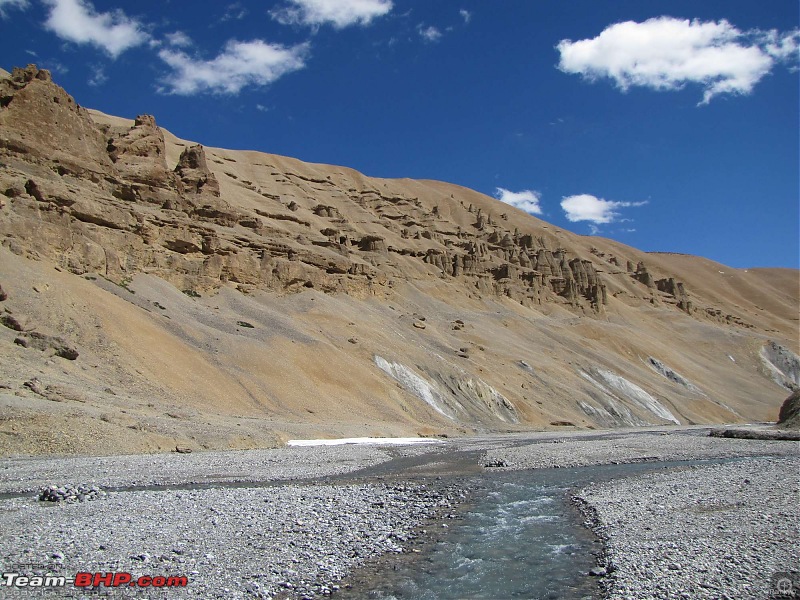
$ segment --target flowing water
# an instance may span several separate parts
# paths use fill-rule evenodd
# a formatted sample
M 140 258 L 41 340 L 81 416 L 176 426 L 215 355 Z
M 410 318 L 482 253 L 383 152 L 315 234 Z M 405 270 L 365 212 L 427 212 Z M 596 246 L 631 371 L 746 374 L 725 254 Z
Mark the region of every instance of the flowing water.
M 583 526 L 581 516 L 568 500 L 570 491 L 601 481 L 664 468 L 697 464 L 693 462 L 617 465 L 563 469 L 553 469 L 492 474 L 475 481 L 481 488 L 474 491 L 471 504 L 458 520 L 444 520 L 448 528 L 434 532 L 434 539 L 421 554 L 405 555 L 390 563 L 384 563 L 371 574 L 356 582 L 352 590 L 342 597 L 436 600 L 472 598 L 481 599 L 514 598 L 564 600 L 599 597 L 598 579 L 588 575 L 603 547 L 595 536 Z

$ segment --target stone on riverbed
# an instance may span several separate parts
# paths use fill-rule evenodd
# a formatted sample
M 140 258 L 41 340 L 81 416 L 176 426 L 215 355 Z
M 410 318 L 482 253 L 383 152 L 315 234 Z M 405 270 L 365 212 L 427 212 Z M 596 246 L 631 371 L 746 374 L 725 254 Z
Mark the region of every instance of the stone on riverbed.
M 106 496 L 106 492 L 96 485 L 81 484 L 77 486 L 68 485 L 62 486 L 50 485 L 40 489 L 38 498 L 40 501 L 55 502 L 82 502 L 96 500 Z

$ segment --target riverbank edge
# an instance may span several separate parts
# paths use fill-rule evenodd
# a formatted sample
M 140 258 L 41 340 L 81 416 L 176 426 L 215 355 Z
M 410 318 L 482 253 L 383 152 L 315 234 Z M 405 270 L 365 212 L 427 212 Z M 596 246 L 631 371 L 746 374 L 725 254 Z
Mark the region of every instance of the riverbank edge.
M 619 597 L 631 598 L 629 586 L 624 595 L 620 597 L 619 580 L 626 577 L 625 567 L 616 562 L 625 562 L 624 552 L 617 556 L 620 550 L 612 548 L 611 538 L 622 529 L 606 522 L 602 515 L 602 509 L 584 496 L 591 495 L 591 490 L 601 484 L 595 483 L 572 491 L 570 495 L 570 502 L 583 517 L 583 525 L 601 542 L 601 550 L 597 555 L 596 566 L 588 573 L 597 577 L 603 600 Z M 765 455 L 743 455 L 720 459 L 696 459 L 696 461 L 687 461 L 687 465 L 670 467 L 660 473 L 670 475 L 673 481 L 677 481 L 679 473 L 691 471 L 696 468 L 712 467 L 728 464 L 735 461 L 784 460 L 796 460 L 796 457 L 767 454 Z M 800 457 L 800 445 L 797 446 L 797 456 Z M 795 486 L 800 480 L 800 476 L 795 478 Z M 715 497 L 711 501 L 726 501 Z M 704 588 L 709 587 L 699 582 L 698 585 Z M 651 598 L 653 596 L 646 595 L 641 597 Z M 765 440 L 763 438 L 748 438 L 753 439 Z M 764 592 L 771 595 L 771 590 Z M 717 597 L 704 595 L 701 597 Z M 634 477 L 646 476 L 642 474 Z M 621 478 L 615 478 L 618 482 Z M 680 597 L 688 597 L 684 594 Z

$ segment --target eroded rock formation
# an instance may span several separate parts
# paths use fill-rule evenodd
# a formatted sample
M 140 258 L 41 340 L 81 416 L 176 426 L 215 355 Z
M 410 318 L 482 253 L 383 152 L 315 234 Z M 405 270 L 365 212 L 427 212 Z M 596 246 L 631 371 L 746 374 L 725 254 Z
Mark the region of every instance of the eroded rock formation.
M 231 159 L 210 158 L 202 145 L 184 145 L 176 164 L 170 164 L 165 136 L 152 115 L 139 115 L 130 127 L 97 121 L 54 82 L 48 72 L 31 65 L 0 81 L 0 154 L 9 167 L 0 176 L 0 187 L 11 206 L 4 243 L 21 254 L 46 256 L 76 273 L 99 272 L 116 280 L 147 269 L 185 289 L 208 289 L 231 282 L 278 290 L 302 289 L 306 284 L 328 292 L 375 293 L 375 281 L 415 277 L 427 269 L 433 275 L 458 281 L 474 293 L 507 297 L 525 305 L 560 304 L 572 310 L 602 313 L 609 300 L 609 274 L 602 266 L 626 265 L 626 271 L 647 290 L 643 298 L 656 305 L 663 300 L 690 315 L 748 327 L 747 321 L 711 306 L 696 307 L 684 284 L 668 273 L 657 280 L 643 261 L 632 260 L 562 245 L 545 227 L 527 232 L 512 224 L 506 212 L 501 217 L 454 196 L 425 199 L 369 183 L 361 176 L 332 178 L 270 168 L 269 182 L 245 180 L 225 170 L 237 186 L 237 193 L 251 193 L 260 200 L 234 203 L 212 167 Z M 625 273 L 616 268 L 614 278 Z
M 147 114 L 130 121 L 83 109 L 43 71 L 31 66 L 0 77 L 0 244 L 4 255 L 1 341 L 16 365 L 33 365 L 49 378 L 37 389 L 53 391 L 53 377 L 70 377 L 81 390 L 98 380 L 93 399 L 113 395 L 119 386 L 148 413 L 156 396 L 197 411 L 197 425 L 211 422 L 207 415 L 229 410 L 232 444 L 261 444 L 241 437 L 243 414 L 297 424 L 320 416 L 315 431 L 361 431 L 365 423 L 410 424 L 429 434 L 444 426 L 451 434 L 473 427 L 510 429 L 549 423 L 610 426 L 680 420 L 684 422 L 724 421 L 768 414 L 760 395 L 764 386 L 796 385 L 794 363 L 782 363 L 783 347 L 766 347 L 761 375 L 752 366 L 768 338 L 791 346 L 797 320 L 783 274 L 733 277 L 699 260 L 645 253 L 610 240 L 572 234 L 474 191 L 441 182 L 370 178 L 344 167 L 314 165 L 275 155 L 210 148 L 176 138 Z M 373 357 L 390 354 L 416 378 L 395 367 L 382 373 Z M 45 295 L 35 278 L 57 277 L 63 287 Z M 140 436 L 140 425 L 126 421 L 113 433 Z M 261 437 L 275 422 L 253 421 L 252 435 Z M 141 329 L 160 342 L 149 346 L 133 336 Z M 427 388 L 437 390 L 442 402 L 428 402 Z M 161 431 L 172 432 L 173 416 Z

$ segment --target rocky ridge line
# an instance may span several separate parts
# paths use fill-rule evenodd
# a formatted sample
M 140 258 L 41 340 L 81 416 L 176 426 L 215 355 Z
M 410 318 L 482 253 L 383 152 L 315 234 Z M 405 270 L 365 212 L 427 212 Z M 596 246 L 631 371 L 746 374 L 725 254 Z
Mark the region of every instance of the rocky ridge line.
M 506 227 L 507 214 L 493 215 L 458 198 L 444 199 L 450 205 L 427 208 L 420 199 L 366 185 L 361 186 L 273 170 L 274 181 L 312 199 L 316 191 L 339 195 L 373 220 L 367 228 L 342 215 L 337 207 L 319 202 L 307 209 L 296 202 L 300 195 L 274 194 L 226 172 L 236 184 L 260 195 L 263 207 L 245 211 L 226 202 L 218 177 L 210 170 L 208 153 L 200 144 L 185 148 L 175 168 L 168 166 L 164 134 L 151 115 L 139 115 L 131 128 L 100 125 L 61 88 L 52 82 L 50 74 L 31 65 L 0 81 L 0 126 L 0 154 L 6 167 L 0 174 L 0 189 L 9 200 L 11 212 L 1 242 L 19 255 L 46 257 L 75 273 L 97 272 L 118 282 L 136 272 L 154 273 L 181 288 L 201 292 L 227 283 L 281 291 L 315 287 L 327 292 L 342 291 L 358 295 L 379 292 L 397 278 L 414 278 L 416 273 L 434 273 L 459 282 L 477 294 L 506 296 L 529 306 L 554 303 L 589 314 L 601 312 L 609 300 L 608 270 L 562 246 L 549 234 L 540 235 Z M 644 286 L 640 294 L 656 304 L 665 299 L 687 313 L 699 315 L 683 284 L 672 277 L 655 280 L 644 264 L 627 262 L 627 269 L 617 272 Z M 452 223 L 455 213 L 472 224 L 465 227 Z M 620 266 L 621 258 L 600 256 L 610 265 Z

